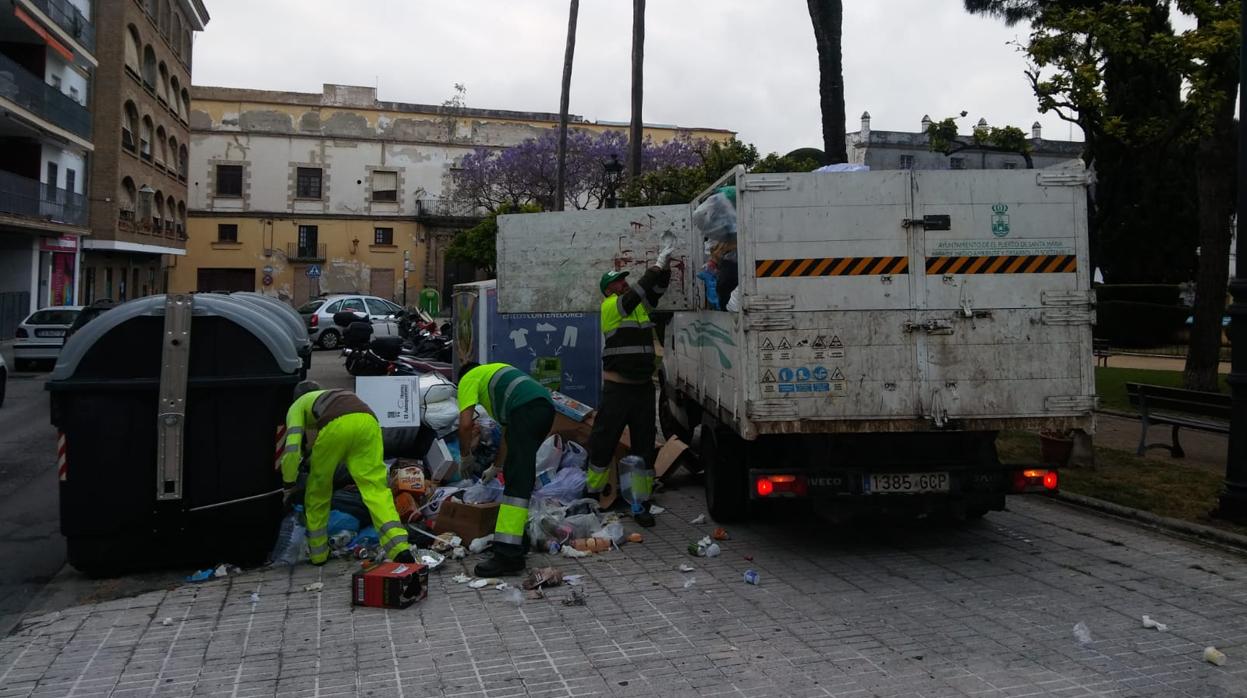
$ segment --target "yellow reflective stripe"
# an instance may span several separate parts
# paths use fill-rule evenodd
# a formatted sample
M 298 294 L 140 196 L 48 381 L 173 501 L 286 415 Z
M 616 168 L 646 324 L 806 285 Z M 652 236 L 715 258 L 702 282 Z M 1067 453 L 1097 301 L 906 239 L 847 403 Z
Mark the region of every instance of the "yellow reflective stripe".
M 495 532 L 499 534 L 518 536 L 522 538 L 528 515 L 528 508 L 505 503 L 501 503 L 497 517 Z
M 306 535 L 309 539 L 328 538 L 328 533 L 327 528 L 323 528 L 319 529 L 313 530 L 308 530 Z
M 517 545 L 522 545 L 523 541 L 523 537 L 519 536 L 495 532 L 493 540 L 496 542 Z
M 327 555 L 329 551 L 327 543 L 308 547 L 310 556 L 315 557 L 319 555 Z
M 388 555 L 392 549 L 401 544 L 405 545 L 409 543 L 407 535 L 403 534 L 393 537 L 382 545 L 382 551 Z
M 399 529 L 405 532 L 405 527 L 399 522 L 395 521 L 391 521 L 382 525 L 382 526 L 379 530 L 379 535 L 384 535 L 388 531 L 395 529 Z
M 300 451 L 300 445 L 297 441 L 292 443 L 288 443 L 284 448 L 284 453 L 295 453 Z
M 287 429 L 287 437 L 298 435 L 302 435 L 304 432 L 304 428 L 299 426 L 292 426 Z

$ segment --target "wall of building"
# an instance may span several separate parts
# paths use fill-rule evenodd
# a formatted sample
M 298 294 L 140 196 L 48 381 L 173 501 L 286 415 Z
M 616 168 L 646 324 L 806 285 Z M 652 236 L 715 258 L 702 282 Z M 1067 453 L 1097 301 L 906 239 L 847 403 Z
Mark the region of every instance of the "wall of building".
M 409 256 L 408 300 L 414 302 L 415 296 L 424 285 L 425 237 L 423 226 L 413 221 L 331 217 L 273 217 L 213 215 L 191 217 L 186 257 L 177 259 L 170 271 L 169 287 L 174 293 L 216 289 L 199 289 L 200 269 L 250 269 L 254 274 L 255 290 L 298 304 L 316 292 L 372 292 L 381 275 L 374 279 L 374 270 L 388 270 L 393 279 L 393 292 L 377 294 L 401 303 L 405 251 Z M 298 245 L 298 229 L 304 225 L 316 225 L 319 243 L 326 247 L 323 261 L 292 258 L 291 251 Z M 374 245 L 376 226 L 393 228 L 393 245 Z M 237 243 L 219 242 L 218 235 L 220 225 L 237 225 Z M 322 272 L 318 282 L 309 282 L 306 272 L 314 264 Z M 265 284 L 265 275 L 271 277 L 271 283 Z
M 67 181 L 67 171 L 71 170 L 75 172 L 74 194 L 84 194 L 87 186 L 86 158 L 83 154 L 63 149 L 47 143 L 41 145 L 41 167 L 40 181 L 46 184 L 52 184 L 58 188 L 65 189 Z M 53 162 L 57 164 L 57 182 L 48 182 L 47 175 L 47 162 Z
M 0 293 L 19 292 L 32 292 L 35 265 L 37 260 L 38 236 L 10 235 L 0 235 Z
M 56 53 L 48 50 L 45 71 L 45 82 L 50 85 L 57 85 L 55 78 L 60 80 L 60 92 L 84 106 L 90 106 L 89 82 L 87 77 L 78 69 L 66 62 Z

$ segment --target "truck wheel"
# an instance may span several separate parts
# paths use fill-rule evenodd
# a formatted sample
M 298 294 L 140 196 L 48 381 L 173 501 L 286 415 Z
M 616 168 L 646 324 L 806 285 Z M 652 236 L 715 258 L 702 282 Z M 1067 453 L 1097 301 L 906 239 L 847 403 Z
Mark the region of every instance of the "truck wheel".
M 715 426 L 707 420 L 703 427 L 701 441 L 701 455 L 707 504 L 710 514 L 715 521 L 722 523 L 736 522 L 745 519 L 749 513 L 748 482 L 746 468 L 746 444 L 739 436 L 724 428 Z

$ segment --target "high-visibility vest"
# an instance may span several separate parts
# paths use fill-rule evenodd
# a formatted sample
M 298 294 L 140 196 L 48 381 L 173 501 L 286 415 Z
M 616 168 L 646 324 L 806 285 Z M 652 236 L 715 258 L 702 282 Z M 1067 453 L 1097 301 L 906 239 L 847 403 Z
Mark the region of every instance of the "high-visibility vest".
M 616 295 L 603 300 L 600 311 L 601 329 L 604 335 L 603 364 L 605 369 L 619 372 L 646 375 L 652 374 L 654 362 L 653 329 L 654 325 L 643 303 L 638 305 L 626 317 L 621 310 L 622 296 Z

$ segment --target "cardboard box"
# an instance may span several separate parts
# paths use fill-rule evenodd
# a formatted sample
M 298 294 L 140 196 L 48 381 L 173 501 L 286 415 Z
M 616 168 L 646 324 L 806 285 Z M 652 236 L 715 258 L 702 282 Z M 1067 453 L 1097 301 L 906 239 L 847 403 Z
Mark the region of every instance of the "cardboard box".
M 451 481 L 459 475 L 458 463 L 454 459 L 444 439 L 438 438 L 433 441 L 425 455 L 424 462 L 427 467 L 432 481 L 440 483 Z
M 452 532 L 459 536 L 466 543 L 494 532 L 500 504 L 496 502 L 483 504 L 468 504 L 456 499 L 447 499 L 441 505 L 432 531 L 438 535 L 448 532 Z
M 421 412 L 419 384 L 419 376 L 369 376 L 371 377 L 356 377 L 355 392 L 360 398 L 375 414 L 381 427 L 420 427 Z
M 352 605 L 385 608 L 405 608 L 427 597 L 428 587 L 428 568 L 421 564 L 387 562 L 354 574 L 352 580 Z

